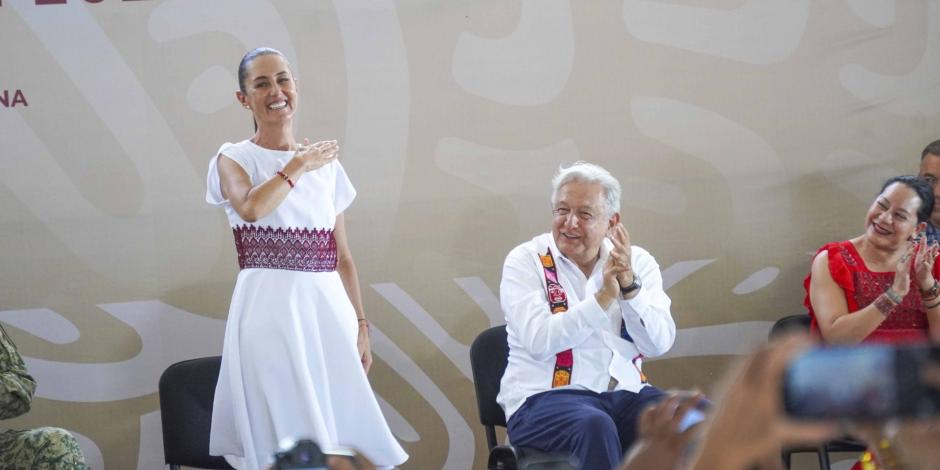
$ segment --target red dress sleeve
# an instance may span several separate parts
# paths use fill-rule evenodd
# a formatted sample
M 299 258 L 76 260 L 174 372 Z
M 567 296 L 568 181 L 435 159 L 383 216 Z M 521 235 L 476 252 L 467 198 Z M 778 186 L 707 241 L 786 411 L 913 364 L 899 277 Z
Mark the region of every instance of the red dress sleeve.
M 858 309 L 855 296 L 855 289 L 852 277 L 852 272 L 845 260 L 845 256 L 850 256 L 844 248 L 844 243 L 852 243 L 848 241 L 828 243 L 819 249 L 813 259 L 821 252 L 826 251 L 828 255 L 828 264 L 830 275 L 839 287 L 844 291 L 849 311 L 854 311 Z M 810 301 L 810 288 L 812 273 L 812 267 L 804 280 L 804 288 L 805 292 L 804 305 L 807 309 L 811 320 L 811 331 L 816 338 L 820 337 L 820 334 L 815 314 Z M 935 272 L 938 268 L 935 264 Z

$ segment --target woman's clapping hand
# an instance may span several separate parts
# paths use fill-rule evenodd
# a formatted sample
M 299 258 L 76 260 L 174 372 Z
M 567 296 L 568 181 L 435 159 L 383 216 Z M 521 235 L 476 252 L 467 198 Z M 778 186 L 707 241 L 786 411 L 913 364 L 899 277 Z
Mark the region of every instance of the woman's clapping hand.
M 339 151 L 338 142 L 335 140 L 321 141 L 311 144 L 308 139 L 304 139 L 304 143 L 295 151 L 293 158 L 299 161 L 304 172 L 312 171 L 328 164 L 337 159 Z
M 926 291 L 933 287 L 935 281 L 933 274 L 933 270 L 937 255 L 940 253 L 940 245 L 935 241 L 928 244 L 925 236 L 921 235 L 914 243 L 916 254 L 913 260 L 916 279 L 921 289 Z

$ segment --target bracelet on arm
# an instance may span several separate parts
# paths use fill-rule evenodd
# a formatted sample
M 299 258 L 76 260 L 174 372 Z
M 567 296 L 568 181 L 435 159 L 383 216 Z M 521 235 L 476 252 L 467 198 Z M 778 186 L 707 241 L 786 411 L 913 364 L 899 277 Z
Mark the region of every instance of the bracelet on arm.
M 891 301 L 893 303 L 896 305 L 900 305 L 901 304 L 903 300 L 901 296 L 893 291 L 892 288 L 889 287 L 884 293 Z
M 371 328 L 371 325 L 367 319 L 363 318 L 358 318 L 358 324 L 361 326 L 365 325 L 367 328 Z
M 886 291 L 884 294 L 878 296 L 873 303 L 876 309 L 886 317 L 890 315 L 894 309 L 898 306 L 898 303 L 895 303 Z
M 282 171 L 277 171 L 276 174 L 278 175 L 287 182 L 292 190 L 294 187 L 294 183 L 289 176 L 288 176 Z
M 935 303 L 929 304 L 925 301 L 925 309 L 928 310 L 935 308 L 939 306 L 940 306 L 940 300 L 937 300 Z
M 926 302 L 931 301 L 940 297 L 940 283 L 935 278 L 933 285 L 930 289 L 920 291 L 922 299 Z

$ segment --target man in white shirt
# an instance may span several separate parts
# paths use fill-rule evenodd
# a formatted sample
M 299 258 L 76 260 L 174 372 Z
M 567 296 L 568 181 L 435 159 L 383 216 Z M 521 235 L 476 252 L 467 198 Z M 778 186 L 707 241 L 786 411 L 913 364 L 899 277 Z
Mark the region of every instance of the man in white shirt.
M 509 357 L 497 400 L 506 412 L 509 438 L 514 445 L 575 455 L 583 469 L 604 470 L 616 467 L 635 437 L 637 417 L 645 406 L 661 400 L 665 393 L 647 384 L 641 368 L 643 358 L 662 355 L 669 350 L 675 338 L 675 325 L 670 312 L 670 300 L 663 290 L 660 268 L 648 251 L 630 244 L 629 234 L 620 222 L 620 184 L 604 168 L 581 161 L 567 168 L 560 168 L 553 180 L 551 233 L 542 234 L 512 250 L 505 260 L 499 298 L 507 321 Z

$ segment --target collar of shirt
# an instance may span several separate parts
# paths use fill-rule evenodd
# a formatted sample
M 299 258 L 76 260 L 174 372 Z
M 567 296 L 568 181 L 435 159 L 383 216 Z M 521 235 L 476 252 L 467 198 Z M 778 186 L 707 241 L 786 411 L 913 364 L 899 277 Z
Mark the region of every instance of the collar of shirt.
M 589 280 L 594 279 L 600 279 L 603 272 L 603 267 L 613 247 L 613 243 L 608 238 L 604 238 L 599 249 L 599 256 L 593 267 L 590 277 L 585 277 L 583 271 L 571 260 L 561 252 L 556 243 L 553 235 L 549 233 L 549 244 L 557 265 L 563 266 L 566 272 L 564 277 L 570 276 L 574 276 L 579 280 L 578 284 L 582 285 Z M 579 298 L 584 298 L 584 292 L 582 287 L 578 293 Z M 578 286 L 571 286 L 577 288 Z

